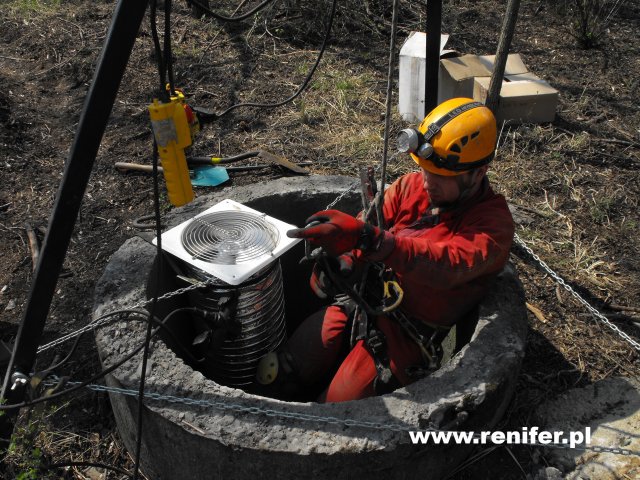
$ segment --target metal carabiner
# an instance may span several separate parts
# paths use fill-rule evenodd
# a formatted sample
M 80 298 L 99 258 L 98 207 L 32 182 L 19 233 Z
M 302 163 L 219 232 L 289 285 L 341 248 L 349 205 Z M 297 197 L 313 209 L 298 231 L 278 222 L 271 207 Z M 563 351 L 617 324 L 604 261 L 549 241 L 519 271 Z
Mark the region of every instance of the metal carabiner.
M 322 247 L 312 249 L 310 242 L 307 240 L 304 241 L 305 249 L 305 255 L 300 261 L 301 264 L 307 262 L 314 261 L 321 257 L 323 253 Z M 313 221 L 306 225 L 305 224 L 305 229 L 321 224 L 323 222 L 317 221 Z
M 385 305 L 382 310 L 383 313 L 389 313 L 396 309 L 402 302 L 404 293 L 397 281 L 394 280 L 384 281 L 383 288 L 383 303 L 386 303 L 387 300 L 393 298 L 391 293 L 390 288 L 391 287 L 396 296 L 394 303 L 388 306 Z

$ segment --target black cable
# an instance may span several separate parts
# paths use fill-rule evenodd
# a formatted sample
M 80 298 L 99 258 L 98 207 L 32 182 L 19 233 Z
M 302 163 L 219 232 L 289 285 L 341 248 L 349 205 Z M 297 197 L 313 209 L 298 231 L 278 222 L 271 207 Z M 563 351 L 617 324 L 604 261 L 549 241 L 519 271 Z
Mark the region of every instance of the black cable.
M 252 9 L 245 13 L 237 16 L 231 17 L 226 16 L 212 11 L 209 7 L 202 4 L 196 0 L 190 0 L 191 4 L 197 7 L 207 15 L 205 16 L 210 16 L 216 19 L 221 21 L 232 22 L 236 22 L 241 21 L 253 15 L 261 10 L 274 0 L 265 0 L 261 3 Z
M 83 388 L 110 373 L 125 363 L 142 350 L 145 344 L 141 344 L 133 351 L 128 354 L 122 359 L 115 364 L 103 370 L 89 379 L 84 381 L 77 385 L 66 390 L 54 393 L 48 396 L 36 398 L 27 402 L 23 402 L 16 404 L 4 405 L 0 405 L 0 411 L 16 409 L 32 406 L 47 401 L 51 401 L 69 394 Z
M 74 392 L 96 381 L 117 369 L 132 358 L 144 348 L 145 343 L 142 343 L 132 351 L 113 365 L 105 369 L 88 379 L 79 384 L 62 391 L 54 393 L 48 396 L 38 398 L 16 404 L 4 405 L 0 405 L 0 411 L 17 409 L 31 406 L 48 401 L 54 400 Z M 172 316 L 185 311 L 189 311 L 192 307 L 184 307 L 172 311 L 161 321 L 167 323 Z M 152 331 L 152 338 L 160 331 L 160 327 Z M 146 311 L 144 316 L 150 318 Z
M 53 365 L 49 366 L 46 370 L 39 372 L 44 378 L 48 377 L 53 371 L 61 366 L 71 358 L 75 352 L 79 344 L 80 339 L 85 332 L 81 332 L 76 337 L 74 343 L 68 353 L 64 358 Z M 139 309 L 120 309 L 100 316 L 91 322 L 93 324 L 111 316 L 122 315 L 120 314 L 127 313 L 129 314 L 134 313 L 140 314 L 146 317 L 149 313 L 147 311 Z M 54 359 L 58 357 L 54 357 Z
M 67 462 L 60 462 L 44 465 L 39 468 L 42 472 L 43 471 L 51 470 L 55 468 L 68 467 L 78 466 L 79 467 L 93 467 L 106 469 L 127 476 L 128 478 L 132 478 L 132 474 L 126 470 L 114 466 L 96 462 L 78 461 L 69 461 Z
M 238 108 L 243 107 L 272 108 L 280 107 L 281 106 L 292 101 L 299 96 L 309 83 L 322 58 L 329 40 L 335 15 L 337 4 L 337 0 L 333 0 L 331 12 L 325 36 L 317 59 L 309 73 L 299 88 L 294 94 L 282 101 L 273 104 L 255 103 L 248 102 L 233 105 L 219 114 L 213 114 L 214 118 L 219 118 Z
M 176 96 L 175 88 L 171 40 L 171 18 L 172 0 L 165 0 L 164 15 L 164 65 L 166 65 L 168 77 L 170 96 Z
M 157 7 L 155 1 L 150 1 L 150 25 L 151 33 L 154 45 L 154 49 L 156 61 L 158 68 L 160 83 L 160 87 L 159 91 L 161 96 L 166 97 L 166 76 L 164 62 L 158 34 L 156 21 Z
M 121 321 L 131 321 L 131 320 L 148 321 L 149 314 L 146 310 L 140 309 L 120 309 L 103 315 L 97 318 L 93 323 L 97 322 L 109 317 L 114 317 L 124 314 L 127 314 L 127 318 Z M 65 376 L 68 377 L 74 377 L 78 375 L 78 373 L 85 369 L 85 364 L 78 369 Z M 60 361 L 55 367 L 47 369 L 47 376 L 55 374 L 54 369 L 57 368 L 65 362 Z M 77 336 L 76 343 L 80 338 L 86 332 L 82 332 Z M 120 320 L 115 318 L 111 321 L 101 325 L 101 326 Z M 138 315 L 140 318 L 133 317 L 132 315 Z
M 72 357 L 76 350 L 79 344 L 82 334 L 81 332 L 76 338 L 71 348 L 67 354 L 63 359 L 52 365 L 47 368 L 44 372 L 47 374 L 58 368 L 68 361 Z M 58 357 L 54 357 L 54 360 Z
M 159 288 L 160 282 L 156 282 L 155 288 L 150 308 L 149 321 L 147 327 L 144 346 L 138 394 L 138 405 L 135 454 L 134 459 L 134 466 L 133 479 L 137 480 L 139 473 L 142 437 L 142 416 L 147 363 L 152 332 L 152 319 L 154 318 L 159 294 Z M 156 143 L 154 139 L 153 150 L 153 178 L 154 210 L 156 221 L 156 249 L 158 262 L 157 273 L 158 278 L 162 278 L 164 264 L 162 250 L 162 240 L 159 185 L 158 168 L 159 156 Z M 164 319 L 170 318 L 170 315 Z
M 137 218 L 132 221 L 132 227 L 142 230 L 149 229 L 155 229 L 155 213 L 151 214 L 147 214 Z M 149 220 L 154 220 L 151 222 L 146 222 Z M 161 226 L 164 228 L 164 224 Z
M 202 363 L 207 359 L 203 357 L 199 359 L 194 356 L 191 352 L 188 347 L 184 345 L 180 339 L 176 335 L 164 322 L 160 320 L 155 316 L 152 320 L 153 323 L 157 325 L 170 336 L 173 341 L 180 349 L 183 353 L 191 362 L 196 363 Z M 149 321 L 146 319 L 135 319 L 142 321 Z M 193 311 L 195 312 L 195 306 Z
M 146 310 L 138 309 L 129 309 L 120 309 L 112 311 L 102 315 L 89 323 L 91 325 L 98 323 L 106 318 L 113 316 L 124 314 L 137 313 L 147 317 L 148 313 Z M 82 332 L 77 335 L 79 336 L 87 332 Z

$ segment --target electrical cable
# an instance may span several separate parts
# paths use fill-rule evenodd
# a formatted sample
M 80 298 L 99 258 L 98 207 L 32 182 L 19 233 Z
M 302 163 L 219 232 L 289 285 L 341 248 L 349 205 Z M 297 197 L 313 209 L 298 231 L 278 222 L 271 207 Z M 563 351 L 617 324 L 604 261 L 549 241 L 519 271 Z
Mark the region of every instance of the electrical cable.
M 274 0 L 265 0 L 261 3 L 252 9 L 245 13 L 234 17 L 229 17 L 212 11 L 209 7 L 204 5 L 197 0 L 190 0 L 191 4 L 196 6 L 204 12 L 206 16 L 210 16 L 218 20 L 228 22 L 236 22 L 241 21 L 253 15 L 258 12 L 264 8 Z
M 189 350 L 178 338 L 174 332 L 157 317 L 153 317 L 152 321 L 166 332 L 189 360 L 195 363 L 201 363 L 206 360 L 203 358 L 199 359 L 194 356 Z M 119 315 L 123 313 L 130 313 L 139 314 L 142 318 L 129 317 L 129 320 L 146 321 L 149 314 L 146 310 L 138 309 L 124 309 L 108 313 L 100 317 L 93 322 L 99 321 L 110 316 Z M 74 344 L 67 355 L 64 359 L 49 367 L 42 373 L 48 374 L 58 368 L 69 360 L 75 351 L 79 342 L 80 338 L 84 332 L 81 332 L 76 338 Z M 196 307 L 185 307 L 194 313 L 198 314 L 199 312 Z
M 196 363 L 202 363 L 207 359 L 203 357 L 199 359 L 194 356 L 191 352 L 169 327 L 162 321 L 157 318 L 159 317 L 154 317 L 152 320 L 154 324 L 158 325 L 161 328 L 169 335 L 175 344 L 179 347 L 182 352 L 191 362 Z M 185 307 L 188 308 L 193 308 L 194 313 L 196 311 L 196 307 Z M 142 321 L 149 321 L 147 320 L 139 319 L 135 319 Z
M 96 326 L 106 318 L 125 313 L 140 313 L 144 315 L 148 315 L 147 310 L 135 309 L 120 309 L 102 315 L 80 329 L 65 335 L 54 341 L 39 347 L 38 354 L 45 350 L 57 345 L 86 332 L 90 330 Z
M 144 348 L 145 344 L 144 342 L 115 363 L 88 379 L 66 390 L 56 392 L 50 395 L 14 404 L 8 404 L 0 405 L 0 411 L 16 409 L 28 407 L 48 401 L 54 400 L 67 395 L 87 386 L 117 369 L 132 358 Z M 190 310 L 189 306 L 171 311 L 161 322 L 167 323 L 172 316 L 179 313 Z M 152 331 L 152 338 L 160 331 L 160 327 Z M 149 313 L 145 312 L 144 316 L 150 318 Z
M 396 36 L 399 6 L 399 0 L 393 0 L 393 7 L 391 33 L 387 84 L 386 101 L 385 122 L 383 148 L 383 155 L 382 159 L 380 185 L 378 189 L 378 196 L 376 204 L 378 227 L 383 230 L 385 229 L 385 221 L 383 213 L 383 207 L 386 178 L 389 137 L 391 114 L 391 104 L 393 85 L 393 72 L 395 61 L 395 52 Z
M 159 286 L 160 282 L 156 282 L 150 309 L 149 321 L 147 327 L 144 345 L 138 395 L 138 405 L 135 454 L 134 459 L 134 464 L 133 479 L 137 480 L 139 473 L 139 469 L 141 453 L 142 433 L 142 416 L 147 363 L 149 351 L 149 347 L 152 335 L 152 319 L 154 318 L 159 294 Z M 163 273 L 164 265 L 164 257 L 162 253 L 162 239 L 160 205 L 159 183 L 158 170 L 159 156 L 156 142 L 154 138 L 153 147 L 153 192 L 154 210 L 156 222 L 156 249 L 158 262 L 157 271 L 157 275 L 160 279 Z
M 78 335 L 75 340 L 71 348 L 67 354 L 63 359 L 52 365 L 47 368 L 44 372 L 46 374 L 53 371 L 58 368 L 64 364 L 72 357 L 76 350 L 79 344 L 82 335 Z M 54 357 L 54 361 L 55 361 L 57 357 Z
M 171 20 L 172 0 L 165 0 L 164 15 L 164 65 L 166 65 L 168 77 L 170 96 L 176 96 L 174 76 L 171 40 Z
M 77 337 L 69 352 L 64 359 L 49 367 L 42 372 L 35 373 L 43 380 L 49 377 L 57 369 L 69 360 L 75 352 L 82 336 L 86 332 L 81 332 Z M 146 319 L 148 312 L 141 310 L 132 309 L 130 310 L 119 310 L 103 316 L 96 320 L 96 321 L 109 316 L 114 316 L 117 314 L 121 314 L 125 312 L 131 314 L 139 314 Z M 70 376 L 76 376 L 79 370 L 75 370 Z M 140 320 L 129 316 L 129 320 L 135 319 L 136 320 Z M 113 320 L 117 322 L 117 319 Z M 163 324 L 158 326 L 164 326 Z M 82 370 L 83 366 L 80 370 Z
M 159 39 L 156 22 L 157 6 L 155 0 L 150 3 L 150 27 L 152 39 L 153 40 L 155 56 L 158 69 L 160 83 L 160 87 L 159 91 L 164 101 L 166 98 L 166 79 L 164 61 Z
M 35 399 L 14 404 L 4 405 L 0 405 L 0 411 L 18 409 L 31 406 L 48 401 L 54 400 L 72 393 L 101 378 L 118 368 L 129 360 L 143 349 L 144 344 L 141 344 L 133 351 L 128 354 L 115 364 L 103 370 L 89 379 L 66 390 L 60 391 L 44 397 L 39 397 Z
M 323 56 L 330 37 L 337 5 L 337 0 L 333 0 L 332 7 L 327 28 L 319 54 L 313 66 L 303 82 L 295 93 L 282 101 L 270 104 L 249 102 L 236 104 L 229 107 L 221 113 L 217 114 L 210 112 L 206 112 L 201 109 L 195 109 L 200 115 L 204 122 L 210 119 L 219 118 L 229 113 L 237 108 L 244 107 L 269 108 L 274 108 L 282 106 L 296 99 L 305 89 L 308 85 L 318 66 Z

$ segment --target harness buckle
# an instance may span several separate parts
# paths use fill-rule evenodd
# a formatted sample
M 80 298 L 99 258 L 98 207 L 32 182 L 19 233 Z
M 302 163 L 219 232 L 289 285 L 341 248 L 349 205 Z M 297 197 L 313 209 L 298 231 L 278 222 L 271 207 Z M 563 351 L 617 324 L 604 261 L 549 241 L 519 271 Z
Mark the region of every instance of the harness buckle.
M 367 338 L 366 342 L 368 346 L 371 350 L 374 355 L 376 355 L 386 350 L 386 342 L 383 334 L 377 330 L 371 330 L 369 335 Z

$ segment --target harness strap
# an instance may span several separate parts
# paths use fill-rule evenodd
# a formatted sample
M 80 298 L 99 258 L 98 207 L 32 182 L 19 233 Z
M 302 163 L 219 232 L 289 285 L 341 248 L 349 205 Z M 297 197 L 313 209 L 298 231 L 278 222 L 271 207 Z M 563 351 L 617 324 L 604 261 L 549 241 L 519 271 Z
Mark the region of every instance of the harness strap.
M 440 363 L 442 359 L 442 352 L 441 343 L 448 334 L 450 330 L 431 327 L 420 321 L 409 317 L 403 311 L 397 310 L 390 315 L 398 324 L 402 329 L 420 348 L 424 362 L 422 366 L 416 366 L 410 367 L 406 373 L 410 376 L 416 378 L 420 378 L 440 368 Z
M 373 388 L 377 395 L 389 393 L 401 386 L 400 382 L 396 378 L 390 368 L 390 361 L 387 352 L 386 338 L 383 332 L 372 326 L 372 322 L 367 322 L 369 326 L 365 343 L 372 355 L 377 373 L 375 380 L 374 378 Z

